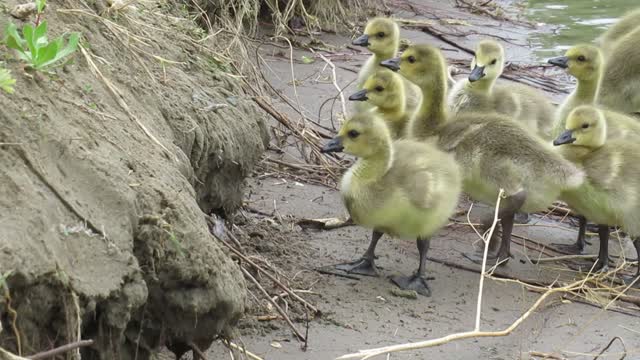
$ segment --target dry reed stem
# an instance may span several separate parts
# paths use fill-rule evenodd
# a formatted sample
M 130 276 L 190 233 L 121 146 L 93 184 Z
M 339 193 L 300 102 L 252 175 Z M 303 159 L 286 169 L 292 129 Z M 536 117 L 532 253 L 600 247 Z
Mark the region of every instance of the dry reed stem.
M 480 331 L 480 321 L 481 315 L 482 299 L 484 280 L 486 272 L 486 265 L 489 246 L 490 241 L 498 221 L 498 215 L 500 203 L 502 198 L 504 194 L 504 190 L 500 189 L 497 199 L 495 209 L 493 222 L 488 234 L 483 240 L 484 244 L 483 257 L 481 270 L 479 284 L 478 297 L 476 311 L 475 331 Z
M 483 255 L 483 260 L 476 313 L 475 329 L 472 331 L 450 334 L 439 338 L 413 343 L 409 343 L 365 350 L 361 350 L 357 353 L 348 354 L 337 358 L 337 360 L 352 359 L 358 359 L 365 360 L 380 355 L 403 351 L 413 350 L 436 346 L 463 339 L 485 337 L 499 337 L 508 335 L 522 323 L 550 296 L 557 293 L 573 292 L 583 288 L 589 276 L 584 279 L 579 280 L 563 287 L 553 288 L 554 283 L 547 287 L 534 286 L 518 280 L 493 278 L 499 281 L 513 282 L 536 289 L 545 291 L 527 311 L 508 327 L 499 331 L 480 331 L 481 304 L 482 296 L 482 285 L 485 276 L 491 277 L 486 272 L 486 259 L 489 241 L 482 237 L 485 247 Z M 500 199 L 503 194 L 502 188 L 496 202 L 496 207 L 494 215 L 494 221 L 488 235 L 487 239 L 490 239 L 498 220 L 497 216 Z M 496 270 L 497 265 L 488 271 Z

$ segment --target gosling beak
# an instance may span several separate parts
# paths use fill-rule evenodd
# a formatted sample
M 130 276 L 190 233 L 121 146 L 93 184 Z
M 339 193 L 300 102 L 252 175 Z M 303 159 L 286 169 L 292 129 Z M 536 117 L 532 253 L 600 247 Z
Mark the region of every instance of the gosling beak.
M 367 94 L 367 90 L 366 89 L 362 89 L 352 94 L 348 99 L 351 101 L 364 101 L 368 100 Z
M 571 130 L 567 130 L 560 134 L 558 138 L 553 141 L 553 145 L 556 146 L 566 144 L 570 144 L 576 141 L 576 138 L 574 138 Z
M 352 41 L 352 44 L 356 46 L 361 46 L 365 47 L 369 46 L 369 36 L 366 34 L 364 34 Z
M 400 70 L 400 59 L 401 58 L 398 57 L 386 60 L 380 62 L 380 65 L 393 71 L 396 71 Z
M 469 81 L 472 82 L 479 80 L 485 76 L 484 70 L 485 66 L 478 66 L 476 65 L 470 74 L 468 78 Z
M 564 69 L 568 68 L 568 64 L 569 58 L 565 56 L 560 56 L 562 57 L 557 57 L 549 59 L 548 62 L 548 63 L 559 67 Z
M 342 141 L 340 137 L 335 137 L 329 141 L 321 150 L 321 153 L 340 152 L 344 150 L 343 149 Z

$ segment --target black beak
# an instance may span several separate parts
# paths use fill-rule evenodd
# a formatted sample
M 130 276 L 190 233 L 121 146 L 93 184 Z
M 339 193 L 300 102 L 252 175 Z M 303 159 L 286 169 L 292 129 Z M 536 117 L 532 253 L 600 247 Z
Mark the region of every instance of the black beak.
M 364 101 L 368 100 L 367 94 L 367 90 L 366 89 L 362 89 L 352 94 L 348 99 L 351 101 Z
M 354 40 L 352 42 L 353 45 L 366 47 L 369 46 L 369 41 L 368 43 L 369 37 L 367 34 L 364 34 Z
M 568 64 L 569 58 L 565 56 L 560 56 L 562 57 L 557 57 L 549 59 L 548 62 L 548 63 L 559 67 L 564 69 L 568 68 Z
M 393 71 L 397 71 L 400 70 L 400 59 L 399 57 L 381 61 L 380 65 Z
M 340 137 L 336 137 L 331 140 L 321 149 L 321 153 L 341 152 L 343 149 L 342 141 Z
M 560 134 L 558 138 L 553 141 L 553 145 L 555 146 L 572 143 L 577 140 L 574 138 L 571 130 L 567 130 Z
M 481 79 L 481 78 L 485 76 L 484 69 L 486 67 L 482 66 L 478 66 L 476 65 L 470 74 L 468 78 L 468 79 L 470 82 L 474 82 Z

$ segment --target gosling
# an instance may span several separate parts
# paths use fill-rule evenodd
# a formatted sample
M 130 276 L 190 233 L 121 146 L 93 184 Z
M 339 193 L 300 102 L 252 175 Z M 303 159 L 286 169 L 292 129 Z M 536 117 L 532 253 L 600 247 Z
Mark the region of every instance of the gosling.
M 398 24 L 392 19 L 377 17 L 370 20 L 367 24 L 363 34 L 352 42 L 353 45 L 366 47 L 372 54 L 359 71 L 356 85 L 358 89 L 361 89 L 365 82 L 376 70 L 380 68 L 379 62 L 395 57 L 398 51 L 400 40 L 400 30 Z M 418 107 L 420 100 L 420 90 L 410 82 L 404 80 L 403 82 L 407 99 L 407 107 L 411 111 Z M 368 103 L 358 103 L 362 106 L 356 106 L 356 110 L 361 111 L 368 110 L 371 108 Z
M 496 84 L 496 80 L 500 77 L 504 68 L 505 58 L 503 46 L 492 40 L 484 40 L 478 43 L 471 64 L 472 71 L 468 78 L 460 80 L 452 89 L 449 95 L 448 103 L 451 110 L 454 114 L 465 112 L 487 112 L 494 111 L 508 116 L 524 125 L 544 138 L 550 139 L 553 119 L 553 107 L 546 97 L 540 92 L 527 86 L 519 84 Z
M 519 211 L 532 212 L 546 209 L 559 195 L 562 190 L 579 186 L 582 182 L 584 175 L 575 165 L 563 158 L 551 147 L 518 123 L 505 116 L 494 113 L 467 112 L 449 120 L 445 100 L 447 85 L 446 62 L 440 50 L 428 45 L 410 46 L 400 57 L 381 62 L 385 66 L 396 71 L 419 86 L 423 92 L 423 102 L 418 112 L 409 124 L 408 133 L 411 138 L 429 140 L 435 138 L 438 148 L 453 154 L 462 171 L 464 191 L 476 200 L 493 206 L 500 189 L 504 189 L 506 197 L 501 203 L 499 215 L 502 228 L 502 236 L 498 253 L 489 257 L 502 263 L 510 258 L 510 245 L 515 213 Z M 484 221 L 485 228 L 490 226 L 490 221 Z M 478 262 L 479 258 L 469 256 L 473 261 Z M 492 239 L 492 251 L 495 243 Z
M 382 119 L 373 112 L 363 112 L 355 115 L 344 124 L 337 135 L 323 148 L 323 152 L 344 152 L 358 157 L 357 161 L 343 176 L 340 187 L 343 202 L 355 223 L 373 229 L 372 239 L 368 248 L 360 260 L 337 266 L 343 270 L 370 275 L 377 274 L 374 261 L 377 242 L 384 233 L 402 238 L 415 238 L 420 256 L 418 269 L 412 276 L 395 276 L 391 280 L 402 289 L 413 290 L 425 296 L 430 296 L 431 292 L 426 280 L 426 257 L 432 235 L 446 224 L 456 207 L 461 189 L 460 171 L 453 157 L 428 144 L 409 140 L 392 140 L 388 128 Z
M 407 101 L 401 76 L 388 69 L 381 67 L 372 74 L 365 82 L 362 89 L 349 96 L 349 101 L 365 101 L 377 107 L 378 111 L 389 127 L 393 139 L 397 139 L 405 136 L 405 129 L 412 115 L 407 109 L 406 104 Z
M 566 122 L 566 129 L 553 143 L 557 146 L 563 145 L 561 149 L 564 156 L 585 168 L 586 180 L 580 187 L 562 192 L 560 198 L 585 217 L 599 225 L 600 248 L 595 268 L 607 270 L 608 264 L 608 243 L 610 226 L 621 226 L 632 238 L 637 255 L 640 259 L 640 146 L 635 139 L 627 140 L 621 139 L 609 140 L 607 136 L 607 123 L 605 113 L 596 107 L 586 105 L 575 108 L 569 115 Z M 640 265 L 635 275 L 640 277 Z

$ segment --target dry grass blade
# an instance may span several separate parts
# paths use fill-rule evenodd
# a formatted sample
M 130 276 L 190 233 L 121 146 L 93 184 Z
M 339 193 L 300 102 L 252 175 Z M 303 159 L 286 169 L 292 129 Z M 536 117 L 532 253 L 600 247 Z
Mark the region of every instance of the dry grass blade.
M 267 292 L 255 278 L 244 268 L 240 267 L 241 270 L 247 278 L 249 278 L 265 297 L 274 307 L 279 314 L 283 317 L 294 333 L 298 339 L 302 341 L 306 341 L 305 337 L 300 332 L 295 326 L 287 315 L 285 311 L 271 298 Z
M 495 331 L 481 331 L 480 326 L 482 291 L 482 286 L 485 276 L 492 276 L 486 273 L 486 260 L 488 248 L 488 240 L 492 234 L 498 220 L 497 215 L 501 198 L 503 194 L 502 188 L 496 202 L 496 207 L 494 215 L 494 221 L 486 239 L 482 238 L 485 246 L 483 256 L 483 260 L 479 290 L 476 316 L 475 327 L 472 331 L 451 334 L 439 338 L 412 343 L 389 346 L 365 350 L 361 350 L 356 353 L 344 355 L 337 358 L 337 360 L 350 359 L 369 359 L 381 355 L 404 351 L 413 350 L 437 346 L 451 342 L 470 338 L 507 336 L 512 332 L 540 307 L 545 300 L 552 295 L 559 293 L 574 292 L 584 288 L 586 282 L 589 277 L 574 282 L 566 286 L 553 288 L 553 284 L 547 287 L 533 286 L 518 280 L 506 279 L 495 279 L 499 281 L 512 282 L 538 290 L 543 290 L 544 292 L 535 302 L 532 306 L 509 326 L 503 330 Z M 490 274 L 493 269 L 489 269 Z
M 141 123 L 137 117 L 133 114 L 124 99 L 120 91 L 112 84 L 110 80 L 105 77 L 99 69 L 86 49 L 81 44 L 79 47 L 86 60 L 89 65 L 92 72 L 98 78 L 103 81 L 118 103 L 131 119 L 135 121 L 136 123 L 150 139 L 163 149 L 170 157 L 172 153 L 149 131 L 145 125 Z M 177 161 L 179 160 L 174 156 L 173 158 Z

